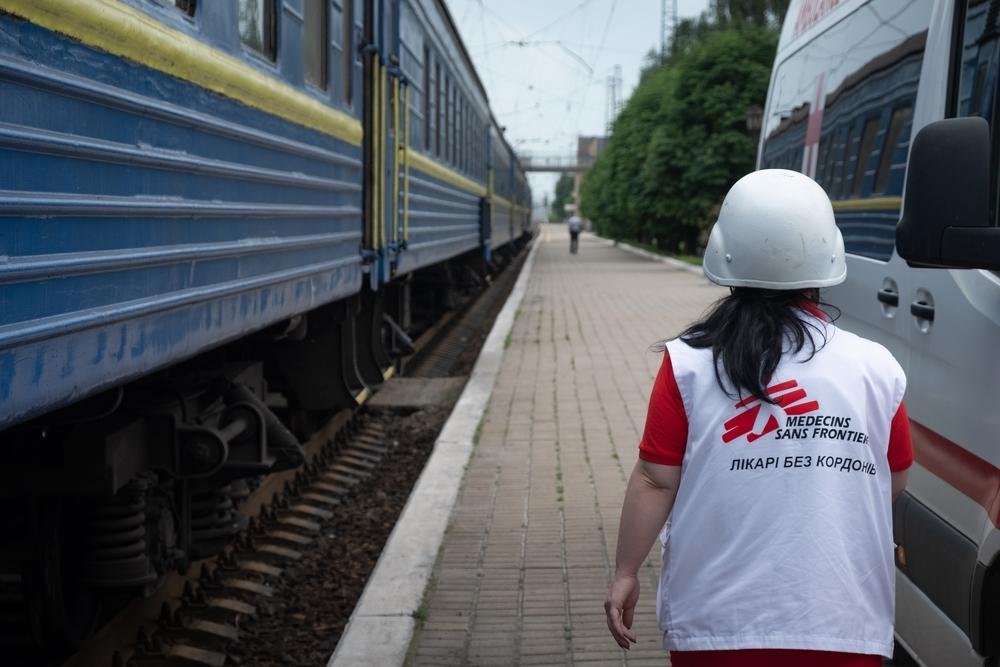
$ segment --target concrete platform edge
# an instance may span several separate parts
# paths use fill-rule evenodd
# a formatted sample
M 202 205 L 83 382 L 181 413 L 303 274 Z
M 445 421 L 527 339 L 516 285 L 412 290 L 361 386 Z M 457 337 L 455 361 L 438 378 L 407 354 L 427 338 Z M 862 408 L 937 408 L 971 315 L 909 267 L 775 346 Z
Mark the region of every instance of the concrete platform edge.
M 616 243 L 614 240 L 603 238 L 592 232 L 587 232 L 596 240 L 600 241 L 608 245 L 616 246 L 626 251 L 639 256 L 666 264 L 674 268 L 691 272 L 700 275 L 704 275 L 702 267 L 690 264 L 681 260 L 665 256 L 637 247 L 626 242 L 620 241 Z
M 422 602 L 473 447 L 477 429 L 492 393 L 504 353 L 506 339 L 513 327 L 515 316 L 524 296 L 540 241 L 536 238 L 513 289 L 490 331 L 463 392 L 438 437 L 431 455 L 393 530 L 327 667 L 390 667 L 403 665 L 415 630 L 413 615 Z

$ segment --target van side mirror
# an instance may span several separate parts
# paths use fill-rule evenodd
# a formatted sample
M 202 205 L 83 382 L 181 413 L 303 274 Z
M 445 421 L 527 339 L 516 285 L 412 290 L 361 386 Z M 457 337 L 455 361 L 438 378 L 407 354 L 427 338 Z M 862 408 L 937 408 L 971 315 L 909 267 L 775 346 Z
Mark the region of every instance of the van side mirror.
M 1000 269 L 1000 228 L 993 226 L 990 216 L 990 140 L 988 123 L 978 116 L 943 120 L 928 124 L 917 133 L 910 151 L 901 219 L 896 229 L 896 246 L 898 254 L 912 267 Z

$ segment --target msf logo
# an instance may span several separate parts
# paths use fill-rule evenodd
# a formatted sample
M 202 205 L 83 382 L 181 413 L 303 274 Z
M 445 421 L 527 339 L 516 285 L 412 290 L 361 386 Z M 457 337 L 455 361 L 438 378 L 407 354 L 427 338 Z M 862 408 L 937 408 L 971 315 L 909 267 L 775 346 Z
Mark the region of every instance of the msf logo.
M 773 413 L 769 415 L 761 430 L 757 431 L 757 424 L 763 403 L 757 397 L 751 396 L 735 404 L 736 409 L 747 408 L 724 423 L 725 432 L 722 437 L 723 442 L 727 444 L 745 435 L 749 444 L 774 431 L 780 426 Z M 787 415 L 800 415 L 819 410 L 818 401 L 806 401 L 807 395 L 805 390 L 799 387 L 794 379 L 767 387 L 767 393 Z

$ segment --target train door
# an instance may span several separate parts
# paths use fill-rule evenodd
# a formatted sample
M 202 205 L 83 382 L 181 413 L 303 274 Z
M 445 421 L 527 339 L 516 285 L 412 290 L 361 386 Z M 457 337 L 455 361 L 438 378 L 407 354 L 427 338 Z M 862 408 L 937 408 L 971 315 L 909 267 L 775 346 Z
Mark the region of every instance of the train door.
M 392 216 L 389 195 L 392 189 L 389 177 L 396 152 L 390 119 L 391 113 L 389 92 L 392 88 L 390 69 L 394 57 L 392 36 L 396 33 L 397 0 L 355 0 L 363 3 L 363 42 L 360 46 L 363 59 L 363 119 L 364 135 L 363 150 L 364 172 L 362 188 L 364 224 L 362 243 L 365 265 L 368 271 L 368 284 L 352 305 L 354 348 L 354 361 L 360 377 L 367 388 L 376 387 L 395 373 L 394 364 L 387 354 L 383 323 L 383 311 L 386 292 L 384 286 L 392 276 L 396 247 L 392 242 L 390 223 Z
M 394 174 L 398 172 L 399 152 L 397 143 L 401 138 L 399 105 L 396 97 L 400 90 L 400 78 L 398 66 L 398 0 L 364 0 L 364 151 L 365 173 L 364 182 L 365 252 L 370 272 L 370 288 L 376 289 L 391 278 L 400 248 L 398 227 L 392 223 L 398 219 L 398 194 Z
M 490 261 L 492 256 L 492 233 L 493 211 L 494 180 L 495 176 L 493 165 L 494 159 L 492 152 L 492 128 L 488 126 L 487 131 L 483 133 L 484 153 L 486 160 L 487 191 L 485 197 L 481 200 L 480 231 L 481 243 L 484 249 L 484 257 L 486 261 Z

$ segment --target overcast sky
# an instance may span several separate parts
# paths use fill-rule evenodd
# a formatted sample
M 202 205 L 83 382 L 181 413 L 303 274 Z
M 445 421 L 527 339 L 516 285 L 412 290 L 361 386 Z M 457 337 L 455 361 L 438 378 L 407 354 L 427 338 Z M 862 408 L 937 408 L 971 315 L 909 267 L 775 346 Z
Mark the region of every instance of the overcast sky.
M 575 155 L 577 135 L 605 134 L 607 100 L 607 80 L 617 64 L 621 67 L 625 100 L 638 82 L 639 71 L 648 50 L 659 47 L 661 0 L 446 0 L 487 91 L 499 124 L 507 126 L 507 138 L 517 151 Z M 557 175 L 533 174 L 530 179 L 536 202 L 552 192 Z M 708 0 L 677 0 L 679 18 L 696 16 L 708 7 Z

